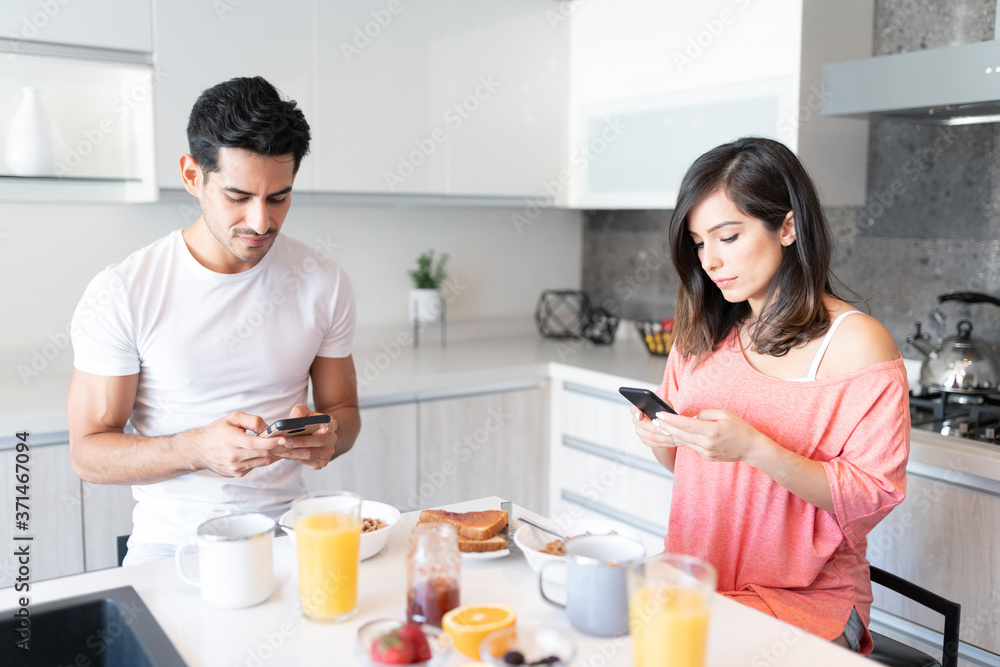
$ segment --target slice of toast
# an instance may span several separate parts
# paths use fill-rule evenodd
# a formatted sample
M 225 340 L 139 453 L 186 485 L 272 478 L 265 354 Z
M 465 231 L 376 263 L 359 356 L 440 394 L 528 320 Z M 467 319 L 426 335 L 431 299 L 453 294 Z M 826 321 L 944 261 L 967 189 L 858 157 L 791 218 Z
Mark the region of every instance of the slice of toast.
M 457 513 L 436 509 L 430 509 L 421 511 L 419 519 L 420 523 L 442 522 L 454 525 L 460 537 L 470 540 L 485 540 L 495 535 L 506 525 L 508 520 L 507 513 L 500 510 L 487 510 Z
M 503 550 L 507 548 L 506 539 L 501 535 L 496 535 L 482 540 L 474 540 L 459 536 L 458 540 L 459 550 L 462 552 L 487 552 Z

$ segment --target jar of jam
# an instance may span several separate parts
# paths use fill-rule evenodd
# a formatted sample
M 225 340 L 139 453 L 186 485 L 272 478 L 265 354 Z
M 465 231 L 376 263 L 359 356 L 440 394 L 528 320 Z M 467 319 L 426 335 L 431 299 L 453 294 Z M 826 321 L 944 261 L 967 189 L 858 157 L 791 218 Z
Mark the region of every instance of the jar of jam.
M 460 556 L 457 531 L 453 526 L 443 523 L 422 523 L 416 525 L 411 538 L 408 560 L 407 620 L 441 627 L 442 615 L 460 605 Z

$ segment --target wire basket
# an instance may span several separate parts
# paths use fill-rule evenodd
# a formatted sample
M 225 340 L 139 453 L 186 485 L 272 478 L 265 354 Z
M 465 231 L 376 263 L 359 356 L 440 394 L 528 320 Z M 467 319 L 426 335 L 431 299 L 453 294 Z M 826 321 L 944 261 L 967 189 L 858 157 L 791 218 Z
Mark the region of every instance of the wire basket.
M 636 321 L 635 325 L 639 335 L 646 346 L 647 350 L 652 354 L 660 356 L 667 356 L 671 350 L 673 338 L 673 323 L 671 319 L 666 319 L 659 321 Z

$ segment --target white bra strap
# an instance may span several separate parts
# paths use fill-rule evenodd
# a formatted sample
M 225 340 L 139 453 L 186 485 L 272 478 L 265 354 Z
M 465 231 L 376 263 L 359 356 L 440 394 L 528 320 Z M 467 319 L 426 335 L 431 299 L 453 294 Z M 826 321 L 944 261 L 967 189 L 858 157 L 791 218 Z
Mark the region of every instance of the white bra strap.
M 834 334 L 837 328 L 844 319 L 850 315 L 862 312 L 857 310 L 848 310 L 838 316 L 831 324 L 827 333 L 821 343 L 819 348 L 816 353 L 805 378 L 806 381 L 815 381 L 818 370 L 821 363 Z

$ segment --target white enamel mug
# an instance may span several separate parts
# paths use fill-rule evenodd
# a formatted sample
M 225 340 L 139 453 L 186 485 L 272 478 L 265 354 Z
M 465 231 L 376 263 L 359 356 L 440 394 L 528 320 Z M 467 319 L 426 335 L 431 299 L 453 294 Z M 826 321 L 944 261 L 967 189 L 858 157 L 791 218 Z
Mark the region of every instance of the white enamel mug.
M 221 516 L 205 521 L 198 527 L 195 539 L 179 546 L 175 553 L 176 566 L 180 577 L 183 581 L 200 589 L 203 600 L 210 605 L 222 608 L 242 608 L 257 604 L 267 599 L 274 589 L 274 575 L 272 549 L 275 521 L 266 515 L 255 513 L 241 513 Z M 198 549 L 199 578 L 195 579 L 185 570 L 183 554 L 195 545 Z

